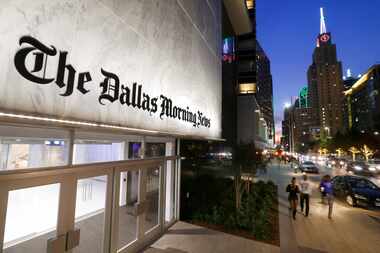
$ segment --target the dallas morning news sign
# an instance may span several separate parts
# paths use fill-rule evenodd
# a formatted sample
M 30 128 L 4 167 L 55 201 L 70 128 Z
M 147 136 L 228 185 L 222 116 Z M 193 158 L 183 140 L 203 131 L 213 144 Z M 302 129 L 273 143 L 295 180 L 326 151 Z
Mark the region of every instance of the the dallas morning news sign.
M 181 134 L 216 138 L 220 137 L 220 105 L 221 99 L 219 77 L 220 71 L 218 62 L 211 66 L 213 55 L 204 53 L 208 51 L 201 38 L 197 48 L 190 44 L 195 55 L 188 54 L 188 42 L 171 48 L 146 42 L 134 30 L 130 30 L 125 26 L 120 26 L 111 14 L 106 21 L 126 31 L 118 31 L 124 34 L 115 38 L 109 38 L 109 34 L 100 34 L 96 26 L 86 27 L 86 18 L 101 22 L 102 13 L 91 13 L 91 8 L 85 11 L 84 19 L 76 20 L 63 10 L 56 10 L 56 16 L 44 21 L 41 4 L 25 1 L 24 5 L 18 7 L 25 10 L 22 16 L 13 4 L 0 4 L 4 12 L 0 12 L 0 58 L 4 67 L 0 67 L 0 109 L 12 110 L 71 119 L 83 120 L 165 132 L 173 132 Z M 71 26 L 79 21 L 83 22 L 84 32 L 78 36 L 79 31 L 69 31 L 67 26 Z M 179 53 L 191 57 L 184 60 L 183 65 L 175 59 L 168 57 Z M 59 0 L 54 0 L 44 7 L 53 12 L 54 3 L 58 4 Z M 11 30 L 6 22 L 19 21 Z M 157 58 L 148 58 L 159 56 L 167 61 L 162 63 Z M 40 24 L 33 24 L 33 19 L 40 19 Z M 205 67 L 205 72 L 191 72 Z M 199 68 L 191 64 L 208 64 Z M 116 45 L 112 45 L 114 40 L 120 40 Z M 163 51 L 162 55 L 152 50 Z M 26 33 L 27 28 L 35 32 Z M 188 24 L 191 32 L 193 24 Z M 211 68 L 209 74 L 206 68 Z M 95 16 L 99 14 L 99 21 Z M 191 36 L 200 36 L 196 33 Z M 85 45 L 90 40 L 91 44 Z

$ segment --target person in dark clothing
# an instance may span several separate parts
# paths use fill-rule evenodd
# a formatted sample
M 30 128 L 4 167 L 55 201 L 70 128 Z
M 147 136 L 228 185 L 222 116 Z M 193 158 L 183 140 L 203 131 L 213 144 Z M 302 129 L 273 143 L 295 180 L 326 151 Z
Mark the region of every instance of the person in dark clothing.
M 332 219 L 332 215 L 334 199 L 333 185 L 332 183 L 331 178 L 328 174 L 327 176 L 326 174 L 325 179 L 321 184 L 327 200 L 329 208 L 328 211 L 328 218 L 331 219 Z
M 321 203 L 324 204 L 325 204 L 326 194 L 326 193 L 323 186 L 324 186 L 324 184 L 327 179 L 327 175 L 324 175 L 322 178 L 319 186 L 321 195 Z
M 289 193 L 288 199 L 290 204 L 290 207 L 292 211 L 292 215 L 294 220 L 296 219 L 296 215 L 298 202 L 298 195 L 300 192 L 298 185 L 296 185 L 296 179 L 297 178 L 293 177 L 290 184 L 287 186 L 286 191 L 287 192 Z

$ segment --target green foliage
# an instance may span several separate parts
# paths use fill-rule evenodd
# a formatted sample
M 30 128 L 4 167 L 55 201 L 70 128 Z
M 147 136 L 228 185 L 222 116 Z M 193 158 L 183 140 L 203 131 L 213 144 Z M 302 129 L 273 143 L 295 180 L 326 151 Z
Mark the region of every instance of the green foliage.
M 232 230 L 243 230 L 250 233 L 260 240 L 264 240 L 271 239 L 271 231 L 270 220 L 271 210 L 276 202 L 277 192 L 275 184 L 271 181 L 266 183 L 262 181 L 260 181 L 251 185 L 249 193 L 243 192 L 241 206 L 239 209 L 234 208 L 234 197 L 225 192 L 227 194 L 224 199 L 220 204 L 212 206 L 206 210 L 199 210 L 192 216 L 191 220 L 216 225 L 222 225 L 226 228 Z

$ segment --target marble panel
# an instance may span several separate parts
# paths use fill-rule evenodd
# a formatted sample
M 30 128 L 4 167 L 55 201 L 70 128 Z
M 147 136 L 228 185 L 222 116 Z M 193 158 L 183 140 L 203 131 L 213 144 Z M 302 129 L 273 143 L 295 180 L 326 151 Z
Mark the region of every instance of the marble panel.
M 11 1 L 1 0 L 0 5 L 0 109 L 12 110 L 73 119 L 85 120 L 164 132 L 169 132 L 187 135 L 217 138 L 221 136 L 221 63 L 216 54 L 220 43 L 216 43 L 221 24 L 215 21 L 215 16 L 211 10 L 213 5 L 203 1 L 190 1 L 201 6 L 187 6 L 191 19 L 184 10 L 184 6 L 179 4 L 179 0 L 48 0 L 15 0 Z M 16 69 L 13 61 L 17 51 L 25 45 L 19 46 L 19 39 L 26 35 L 32 36 L 47 46 L 53 45 L 58 51 L 68 51 L 66 64 L 71 64 L 76 71 L 76 82 L 80 72 L 90 72 L 92 80 L 84 85 L 89 92 L 84 94 L 75 89 L 71 96 L 60 96 L 66 91 L 53 82 L 48 84 L 36 84 L 22 77 Z M 151 113 L 115 102 L 102 105 L 98 101 L 102 89 L 100 85 L 104 79 L 101 69 L 114 73 L 119 77 L 121 84 L 131 87 L 134 82 L 143 86 L 143 91 L 153 97 L 158 97 L 162 94 L 172 99 L 174 105 L 193 111 L 202 111 L 211 121 L 211 127 L 194 127 L 188 122 L 170 118 L 160 118 L 159 113 Z M 45 73 L 46 77 L 55 78 L 57 74 L 58 56 L 49 56 Z M 32 68 L 33 59 L 28 57 L 27 67 Z

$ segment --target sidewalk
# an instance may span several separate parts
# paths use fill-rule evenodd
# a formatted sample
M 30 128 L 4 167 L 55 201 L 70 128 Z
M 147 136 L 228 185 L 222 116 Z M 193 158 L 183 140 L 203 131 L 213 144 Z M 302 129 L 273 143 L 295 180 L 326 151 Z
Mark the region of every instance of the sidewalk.
M 146 253 L 280 253 L 279 247 L 251 240 L 220 232 L 182 222 L 177 222 L 169 231 L 149 248 L 143 252 Z
M 298 180 L 301 174 L 295 175 L 288 166 L 281 166 L 276 165 L 268 167 L 268 174 L 264 177 L 273 181 L 279 186 L 280 237 L 281 253 L 375 253 L 379 252 L 380 246 L 380 221 L 375 217 L 380 217 L 380 213 L 373 212 L 358 208 L 352 208 L 344 205 L 337 201 L 334 204 L 333 220 L 327 219 L 327 206 L 320 203 L 318 187 L 319 176 L 308 176 L 313 183 L 313 191 L 310 203 L 310 212 L 309 217 L 304 217 L 302 213 L 297 213 L 297 220 L 293 221 L 289 212 L 287 199 L 285 188 L 291 177 L 296 176 Z

